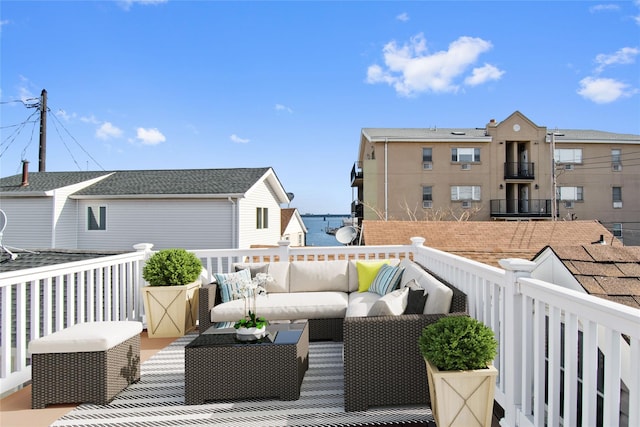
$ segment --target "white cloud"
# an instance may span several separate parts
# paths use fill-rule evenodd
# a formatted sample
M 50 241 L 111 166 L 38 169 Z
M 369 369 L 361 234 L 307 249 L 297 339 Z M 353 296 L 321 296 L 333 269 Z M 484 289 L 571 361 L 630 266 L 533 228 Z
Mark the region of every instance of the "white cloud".
M 8 20 L 0 20 L 0 32 L 4 26 L 9 24 L 11 22 Z
M 400 21 L 405 22 L 409 21 L 409 15 L 405 12 L 404 12 L 395 17 L 397 18 L 396 19 Z
M 471 76 L 467 77 L 464 81 L 464 83 L 470 86 L 474 86 L 479 85 L 492 80 L 499 80 L 505 72 L 490 64 L 486 64 L 482 67 L 478 68 L 474 68 Z
M 121 8 L 125 10 L 129 10 L 134 4 L 143 5 L 143 6 L 148 5 L 154 5 L 163 4 L 168 2 L 168 0 L 117 0 L 117 2 L 120 6 Z
M 636 48 L 629 47 L 625 47 L 612 54 L 597 54 L 595 61 L 598 65 L 595 72 L 601 72 L 607 67 L 611 65 L 620 64 L 631 64 L 635 62 L 635 57 L 640 53 L 640 49 Z
M 590 12 L 593 13 L 604 11 L 615 11 L 620 10 L 620 9 L 619 5 L 613 4 L 597 4 L 599 5 L 591 6 L 589 9 Z
M 68 122 L 69 121 L 77 117 L 75 113 L 68 113 L 66 110 L 60 109 L 55 113 L 57 117 L 59 117 Z
M 598 104 L 604 104 L 613 102 L 621 98 L 631 96 L 637 92 L 637 90 L 630 88 L 630 86 L 614 79 L 606 78 L 602 78 L 586 77 L 580 81 L 580 89 L 576 92 L 586 99 L 594 102 Z
M 278 111 L 285 111 L 289 113 L 293 113 L 293 111 L 291 108 L 281 104 L 276 104 L 275 106 L 275 110 Z
M 456 92 L 460 89 L 456 80 L 463 76 L 468 68 L 477 61 L 478 57 L 492 48 L 491 42 L 478 38 L 463 36 L 451 43 L 446 51 L 439 51 L 429 55 L 424 35 L 420 33 L 400 47 L 393 41 L 388 43 L 383 49 L 384 60 L 386 68 L 376 65 L 371 65 L 367 71 L 367 84 L 384 83 L 392 85 L 399 94 L 409 96 L 422 92 Z M 494 80 L 499 78 L 504 72 L 492 65 L 486 63 L 484 67 L 474 70 L 477 75 L 471 75 L 465 82 L 469 84 L 479 84 L 482 78 Z
M 166 137 L 156 128 L 144 129 L 146 128 L 137 128 L 137 138 L 142 144 L 147 145 L 156 145 L 162 142 L 166 141 Z
M 100 139 L 106 140 L 112 138 L 117 138 L 122 137 L 123 131 L 109 122 L 104 122 L 96 131 L 96 137 Z
M 85 123 L 88 123 L 97 125 L 101 123 L 94 115 L 90 115 L 92 116 L 86 116 L 80 117 L 80 120 Z
M 251 141 L 249 139 L 241 138 L 237 135 L 236 134 L 232 134 L 230 137 L 231 141 L 235 142 L 233 143 L 238 143 L 245 144 Z

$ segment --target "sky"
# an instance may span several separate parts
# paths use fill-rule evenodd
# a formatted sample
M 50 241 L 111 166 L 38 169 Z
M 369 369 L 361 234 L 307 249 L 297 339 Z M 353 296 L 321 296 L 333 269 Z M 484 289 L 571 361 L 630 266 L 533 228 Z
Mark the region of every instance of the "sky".
M 19 174 L 26 159 L 32 172 L 38 171 L 39 97 L 44 88 L 48 95 L 46 171 L 272 167 L 286 191 L 296 195 L 290 205 L 303 213 L 349 213 L 353 196 L 349 173 L 357 158 L 361 128 L 484 127 L 492 118 L 501 121 L 517 110 L 538 125 L 563 129 L 587 129 L 640 135 L 640 1 L 259 1 L 193 1 L 181 0 L 45 1 L 3 0 L 0 5 L 0 177 Z

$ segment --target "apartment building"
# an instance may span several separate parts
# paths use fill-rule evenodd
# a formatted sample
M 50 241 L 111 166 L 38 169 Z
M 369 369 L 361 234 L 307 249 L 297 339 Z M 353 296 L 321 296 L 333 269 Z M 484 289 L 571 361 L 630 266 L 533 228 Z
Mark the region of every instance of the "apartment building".
M 351 171 L 351 185 L 353 193 L 352 214 L 359 219 L 408 220 L 580 220 L 596 219 L 627 245 L 640 245 L 640 135 L 622 134 L 592 130 L 551 129 L 536 124 L 517 110 L 500 123 L 493 119 L 483 128 L 362 128 L 358 158 Z

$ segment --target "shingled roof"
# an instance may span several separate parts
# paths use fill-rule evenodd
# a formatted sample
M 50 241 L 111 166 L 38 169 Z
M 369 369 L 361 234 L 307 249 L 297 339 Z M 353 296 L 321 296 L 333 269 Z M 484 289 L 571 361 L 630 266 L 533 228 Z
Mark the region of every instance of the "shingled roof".
M 589 294 L 607 299 L 636 308 L 640 310 L 640 246 L 627 246 L 621 247 L 602 245 L 582 245 L 566 247 L 549 246 L 549 248 L 571 273 L 580 284 Z
M 520 258 L 530 260 L 547 245 L 562 246 L 588 245 L 603 238 L 608 245 L 623 246 L 603 225 L 596 221 L 581 220 L 577 221 L 407 221 L 387 221 L 365 220 L 362 227 L 365 245 L 386 245 L 409 244 L 411 237 L 424 237 L 426 246 L 452 253 L 494 266 L 499 266 L 498 261 L 503 258 Z
M 260 168 L 210 169 L 148 170 L 134 170 L 91 172 L 33 172 L 29 174 L 29 186 L 22 186 L 22 175 L 15 175 L 0 179 L 0 192 L 14 193 L 41 192 L 76 184 L 103 176 L 107 177 L 94 184 L 74 193 L 74 196 L 110 196 L 133 195 L 200 195 L 204 194 L 215 195 L 232 195 L 243 194 L 253 186 L 271 168 L 264 167 Z
M 20 270 L 47 266 L 91 259 L 120 254 L 126 252 L 120 251 L 73 250 L 57 249 L 40 249 L 32 251 L 26 251 L 12 248 L 11 251 L 14 255 L 16 259 L 12 259 L 10 254 L 4 251 L 0 251 L 0 272 L 18 271 Z

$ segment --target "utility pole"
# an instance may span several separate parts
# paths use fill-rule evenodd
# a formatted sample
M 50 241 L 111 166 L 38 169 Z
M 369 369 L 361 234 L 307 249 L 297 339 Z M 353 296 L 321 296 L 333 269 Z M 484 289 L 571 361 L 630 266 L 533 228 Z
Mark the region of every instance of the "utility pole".
M 41 93 L 40 108 L 40 128 L 39 151 L 39 172 L 46 172 L 46 125 L 47 103 L 47 92 L 44 88 Z
M 557 206 L 557 186 L 556 171 L 555 148 L 555 133 L 553 130 L 551 133 L 551 150 L 552 184 L 552 222 L 557 220 L 556 216 Z

